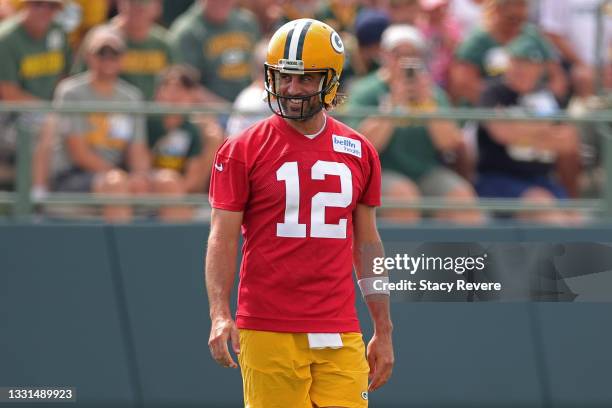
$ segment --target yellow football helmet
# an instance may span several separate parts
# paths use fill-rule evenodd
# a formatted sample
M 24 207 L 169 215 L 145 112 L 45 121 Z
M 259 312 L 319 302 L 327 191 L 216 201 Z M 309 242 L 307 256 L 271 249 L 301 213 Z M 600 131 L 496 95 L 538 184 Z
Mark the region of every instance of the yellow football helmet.
M 284 25 L 275 32 L 269 43 L 265 67 L 265 86 L 269 106 L 274 113 L 285 118 L 297 120 L 304 120 L 314 115 L 324 108 L 328 109 L 334 106 L 340 77 L 344 62 L 344 46 L 338 33 L 328 25 L 317 20 L 304 18 L 292 21 Z M 324 73 L 318 92 L 309 95 L 288 97 L 279 94 L 279 84 L 280 74 L 303 74 L 306 73 Z M 282 106 L 282 99 L 302 100 L 302 108 L 300 115 L 289 115 Z M 304 112 L 305 102 L 318 95 L 320 103 L 318 108 Z

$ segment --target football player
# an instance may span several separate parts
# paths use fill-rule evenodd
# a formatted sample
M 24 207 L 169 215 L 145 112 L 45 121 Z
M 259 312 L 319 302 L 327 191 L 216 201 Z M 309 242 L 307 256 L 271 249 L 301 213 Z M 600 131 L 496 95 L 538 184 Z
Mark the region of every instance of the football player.
M 375 220 L 375 208 L 381 201 L 381 170 L 376 150 L 363 136 L 327 114 L 338 102 L 337 91 L 344 61 L 344 47 L 339 35 L 328 25 L 312 19 L 298 19 L 283 25 L 270 40 L 265 66 L 265 86 L 268 104 L 274 114 L 226 141 L 217 152 L 211 177 L 210 196 L 212 211 L 205 272 L 212 324 L 209 345 L 212 356 L 221 366 L 238 367 L 228 349 L 228 341 L 238 357 L 242 374 L 245 405 L 251 408 L 290 407 L 367 407 L 368 393 L 384 384 L 390 377 L 394 361 L 389 308 L 389 291 L 385 289 L 386 273 L 375 275 L 372 270 L 372 258 L 384 255 Z M 355 308 L 355 292 L 352 276 L 353 266 L 374 324 L 374 333 L 366 352 Z M 235 263 L 240 231 L 244 237 L 236 318 L 230 313 L 230 293 L 234 283 Z

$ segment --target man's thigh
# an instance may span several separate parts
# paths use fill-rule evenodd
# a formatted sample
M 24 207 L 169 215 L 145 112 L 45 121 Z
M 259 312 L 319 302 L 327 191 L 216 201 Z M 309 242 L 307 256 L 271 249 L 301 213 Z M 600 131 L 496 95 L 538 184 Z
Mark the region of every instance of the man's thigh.
M 312 382 L 310 367 L 310 351 L 305 334 L 283 333 L 240 329 L 240 353 L 238 357 L 242 375 L 245 407 L 250 408 L 312 408 L 309 392 Z
M 361 333 L 342 333 L 343 348 L 336 349 L 312 350 L 313 356 L 313 364 L 311 365 L 312 383 L 310 390 L 310 397 L 316 407 L 364 408 L 368 406 L 368 378 L 369 368 L 366 358 L 364 345 Z

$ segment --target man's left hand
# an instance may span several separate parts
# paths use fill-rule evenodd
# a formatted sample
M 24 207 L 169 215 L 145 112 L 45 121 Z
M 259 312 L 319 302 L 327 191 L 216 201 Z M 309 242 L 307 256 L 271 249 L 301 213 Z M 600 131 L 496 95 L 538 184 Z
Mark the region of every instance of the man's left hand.
M 379 388 L 387 382 L 391 375 L 394 363 L 394 357 L 391 333 L 386 334 L 374 334 L 367 347 L 367 358 L 370 369 L 369 379 L 370 381 L 368 391 L 373 391 Z

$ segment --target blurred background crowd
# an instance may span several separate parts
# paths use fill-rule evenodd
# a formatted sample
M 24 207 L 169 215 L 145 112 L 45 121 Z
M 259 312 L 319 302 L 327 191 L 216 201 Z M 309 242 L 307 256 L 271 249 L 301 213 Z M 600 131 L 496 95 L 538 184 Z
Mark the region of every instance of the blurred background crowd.
M 89 0 L 0 0 L 0 99 L 4 102 L 51 101 L 56 104 L 133 102 L 152 101 L 173 106 L 206 105 L 233 108 L 233 114 L 213 114 L 145 116 L 130 114 L 0 114 L 0 190 L 12 191 L 15 187 L 16 138 L 20 127 L 34 134 L 32 195 L 43 198 L 49 192 L 89 192 L 111 194 L 161 194 L 175 196 L 206 192 L 214 152 L 222 141 L 270 114 L 264 95 L 263 65 L 267 40 L 283 23 L 305 16 L 331 24 L 343 37 L 347 56 L 341 82 L 346 101 L 336 109 L 340 112 L 368 112 L 367 116 L 346 121 L 372 142 L 380 153 L 383 170 L 383 194 L 387 199 L 415 202 L 426 196 L 474 203 L 479 197 L 515 198 L 536 204 L 600 194 L 600 143 L 595 126 L 577 126 L 551 121 L 529 122 L 487 122 L 436 120 L 421 122 L 387 119 L 376 113 L 433 111 L 447 107 L 501 108 L 548 117 L 564 110 L 576 116 L 596 109 L 608 109 L 601 90 L 612 89 L 612 3 L 604 0 Z M 398 208 L 381 210 L 381 217 L 394 222 L 415 222 L 427 216 L 447 222 L 479 225 L 492 217 L 480 210 L 444 210 L 429 212 Z M 522 220 L 568 224 L 583 222 L 583 217 L 573 211 L 524 212 Z M 193 207 L 162 207 L 153 214 L 163 220 L 181 221 L 194 219 Z M 106 220 L 123 221 L 134 218 L 133 207 L 113 205 L 101 209 Z M 600 34 L 597 30 L 598 13 L 603 13 Z

